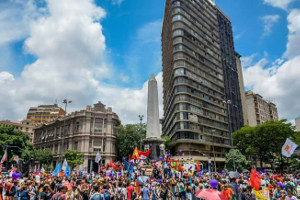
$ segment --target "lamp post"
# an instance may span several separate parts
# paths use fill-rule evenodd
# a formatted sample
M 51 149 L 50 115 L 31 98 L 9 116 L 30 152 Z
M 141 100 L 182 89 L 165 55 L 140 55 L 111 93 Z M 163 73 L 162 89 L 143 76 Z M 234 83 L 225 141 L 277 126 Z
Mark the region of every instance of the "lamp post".
M 232 100 L 227 100 L 226 102 L 224 99 L 223 103 L 227 106 L 228 117 L 229 127 L 230 136 L 231 140 L 231 144 L 232 148 L 234 146 L 233 143 L 232 132 L 231 121 L 230 106 L 232 102 L 230 101 Z M 233 162 L 234 172 L 235 170 L 235 155 L 233 155 Z
M 62 140 L 61 145 L 61 165 L 63 165 L 63 161 L 64 145 L 64 139 L 66 128 L 65 130 L 65 125 L 67 114 L 67 106 L 69 102 L 69 105 L 72 101 L 65 99 L 64 98 L 63 102 L 65 105 L 65 114 L 63 124 L 63 131 L 61 137 L 61 142 Z
M 140 122 L 140 148 L 142 151 L 142 125 L 143 117 L 145 116 L 141 115 L 138 115 Z
M 216 159 L 214 147 L 215 146 L 214 141 L 214 136 L 215 130 L 213 129 L 211 133 L 212 133 L 212 137 L 213 149 L 214 163 L 215 173 L 217 171 L 216 168 Z

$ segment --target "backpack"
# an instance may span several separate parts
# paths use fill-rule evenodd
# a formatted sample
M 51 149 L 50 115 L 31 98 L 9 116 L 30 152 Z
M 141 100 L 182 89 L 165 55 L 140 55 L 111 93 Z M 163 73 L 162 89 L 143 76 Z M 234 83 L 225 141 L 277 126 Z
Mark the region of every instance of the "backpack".
M 15 196 L 15 195 L 17 191 L 16 190 L 16 186 L 12 186 L 9 191 L 9 196 Z
M 110 200 L 110 196 L 107 190 L 105 190 L 104 193 L 104 200 Z

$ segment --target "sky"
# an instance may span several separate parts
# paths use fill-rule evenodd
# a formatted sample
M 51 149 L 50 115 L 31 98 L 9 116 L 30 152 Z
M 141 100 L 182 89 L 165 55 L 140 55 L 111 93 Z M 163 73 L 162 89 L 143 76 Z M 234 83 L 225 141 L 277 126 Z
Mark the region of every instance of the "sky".
M 119 116 L 123 124 L 139 122 L 138 114 L 146 116 L 147 98 L 147 81 L 153 73 L 157 78 L 159 90 L 160 115 L 163 116 L 162 101 L 161 31 L 164 8 L 164 0 L 8 0 L 0 0 L 0 120 L 21 120 L 25 117 L 29 107 L 44 104 L 52 104 L 56 102 L 63 107 L 62 100 L 66 98 L 73 101 L 68 108 L 68 112 L 82 109 L 99 101 L 112 108 Z M 300 0 L 216 0 L 217 6 L 222 9 L 231 20 L 236 51 L 242 55 L 242 59 L 245 87 L 254 91 L 277 104 L 280 118 L 286 118 L 291 121 L 300 114 Z

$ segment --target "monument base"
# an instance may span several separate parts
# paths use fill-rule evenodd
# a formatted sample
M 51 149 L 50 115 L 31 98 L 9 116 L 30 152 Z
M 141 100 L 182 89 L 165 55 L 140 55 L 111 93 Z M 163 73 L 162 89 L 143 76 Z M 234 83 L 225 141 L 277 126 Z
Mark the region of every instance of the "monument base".
M 147 138 L 143 140 L 143 142 L 145 146 L 145 150 L 147 150 L 151 149 L 150 156 L 148 157 L 152 160 L 156 160 L 159 161 L 160 157 L 163 157 L 163 153 L 161 149 L 160 150 L 160 146 L 164 141 L 164 140 L 160 138 Z

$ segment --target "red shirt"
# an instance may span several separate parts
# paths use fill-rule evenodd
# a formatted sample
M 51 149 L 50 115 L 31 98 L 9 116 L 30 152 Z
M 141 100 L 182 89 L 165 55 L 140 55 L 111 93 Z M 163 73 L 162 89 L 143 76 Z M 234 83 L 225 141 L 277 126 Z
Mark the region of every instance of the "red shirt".
M 127 199 L 130 200 L 132 196 L 132 191 L 133 193 L 134 188 L 131 184 L 128 188 L 127 186 Z

